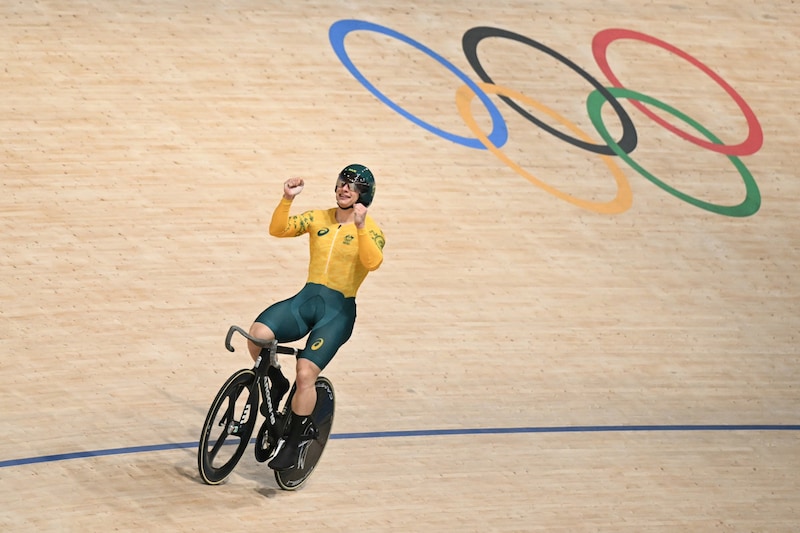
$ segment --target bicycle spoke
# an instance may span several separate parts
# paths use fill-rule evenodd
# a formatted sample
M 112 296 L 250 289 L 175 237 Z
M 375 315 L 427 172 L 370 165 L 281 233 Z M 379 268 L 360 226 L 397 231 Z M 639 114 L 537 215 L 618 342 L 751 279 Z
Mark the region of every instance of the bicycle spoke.
M 257 418 L 252 414 L 257 412 L 258 393 L 251 394 L 255 381 L 255 373 L 251 370 L 241 370 L 230 377 L 218 393 L 207 415 L 198 450 L 198 466 L 201 476 L 206 483 L 215 484 L 222 482 L 230 473 L 238 462 L 248 443 Z M 231 452 L 222 453 L 223 447 L 230 443 Z M 226 442 L 231 435 L 239 441 Z

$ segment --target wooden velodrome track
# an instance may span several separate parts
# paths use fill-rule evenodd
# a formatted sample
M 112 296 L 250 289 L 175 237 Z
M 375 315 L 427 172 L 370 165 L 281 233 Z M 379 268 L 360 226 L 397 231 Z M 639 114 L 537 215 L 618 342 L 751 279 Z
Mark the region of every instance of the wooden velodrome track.
M 2 155 L 0 295 L 0 525 L 4 531 L 183 531 L 221 529 L 372 531 L 796 531 L 800 520 L 800 289 L 797 60 L 800 20 L 797 3 L 714 0 L 706 2 L 396 2 L 357 0 L 345 2 L 44 0 L 0 3 L 0 148 Z M 240 342 L 234 355 L 222 349 L 229 324 L 247 325 L 268 303 L 293 294 L 305 280 L 307 240 L 273 240 L 265 231 L 285 177 L 302 175 L 308 184 L 294 211 L 333 205 L 333 181 L 341 166 L 362 161 L 375 171 L 379 191 L 370 212 L 386 232 L 385 263 L 361 287 L 356 333 L 325 372 L 338 391 L 334 437 L 310 482 L 298 492 L 283 492 L 249 450 L 226 485 L 202 485 L 194 459 L 200 426 L 215 391 L 230 373 L 250 363 Z M 636 130 L 638 143 L 630 155 L 644 173 L 617 156 L 605 158 L 537 127 L 492 92 L 504 92 L 558 133 L 606 146 L 586 107 L 592 86 L 556 54 L 608 87 L 613 85 L 594 55 L 606 37 L 608 64 L 622 86 L 665 103 L 691 121 L 651 105 L 662 121 L 694 137 L 694 142 L 668 131 L 622 95 L 617 98 Z M 475 27 L 501 28 L 545 46 L 495 35 L 477 43 L 477 59 L 499 89 L 481 84 L 485 101 L 458 89 L 481 81 L 464 52 L 462 36 Z M 599 111 L 614 140 L 628 131 L 608 103 Z M 478 149 L 469 117 L 501 150 Z M 360 82 L 336 51 L 344 54 L 379 95 Z M 729 155 L 698 145 L 713 134 Z M 361 30 L 350 18 L 375 24 Z

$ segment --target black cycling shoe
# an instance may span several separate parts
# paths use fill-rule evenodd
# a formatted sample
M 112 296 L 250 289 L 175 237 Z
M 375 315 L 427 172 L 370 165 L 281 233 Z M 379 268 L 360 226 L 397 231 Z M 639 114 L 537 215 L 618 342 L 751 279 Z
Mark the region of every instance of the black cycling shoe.
M 303 446 L 308 445 L 308 441 L 317 438 L 318 431 L 310 415 L 306 416 L 300 416 L 293 413 L 291 415 L 289 434 L 282 447 L 276 455 L 268 464 L 271 469 L 279 471 L 287 470 L 296 467 Z
M 270 382 L 270 397 L 272 404 L 273 410 L 277 411 L 280 402 L 289 390 L 290 384 L 288 380 L 278 368 L 274 367 L 270 367 L 268 371 L 268 375 Z M 262 415 L 267 416 L 268 414 L 266 403 L 262 403 L 261 408 Z M 262 386 L 262 395 L 265 394 L 265 390 Z

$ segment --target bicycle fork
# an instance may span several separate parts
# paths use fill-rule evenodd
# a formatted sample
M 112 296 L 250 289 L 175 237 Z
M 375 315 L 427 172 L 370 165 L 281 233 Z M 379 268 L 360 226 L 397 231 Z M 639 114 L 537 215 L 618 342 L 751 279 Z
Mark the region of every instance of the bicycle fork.
M 238 435 L 240 428 L 245 427 L 250 418 L 250 414 L 251 408 L 248 402 L 244 407 L 241 415 L 238 421 L 234 420 L 233 416 L 229 416 L 230 420 L 228 424 L 227 430 L 228 434 L 233 435 Z

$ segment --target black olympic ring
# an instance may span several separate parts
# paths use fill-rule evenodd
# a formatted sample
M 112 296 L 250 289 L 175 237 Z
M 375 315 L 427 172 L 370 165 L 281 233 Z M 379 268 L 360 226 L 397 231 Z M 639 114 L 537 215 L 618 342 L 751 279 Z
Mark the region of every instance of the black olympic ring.
M 617 143 L 625 153 L 630 153 L 636 148 L 638 140 L 636 129 L 631 119 L 617 99 L 596 79 L 573 62 L 556 51 L 528 37 L 498 28 L 486 27 L 476 27 L 468 30 L 462 37 L 462 45 L 466 56 L 473 69 L 485 83 L 495 84 L 481 65 L 477 55 L 477 46 L 484 39 L 490 37 L 501 37 L 522 43 L 542 51 L 567 66 L 586 80 L 609 102 L 617 114 L 622 125 L 623 131 L 622 137 Z M 529 113 L 507 96 L 497 95 L 509 106 L 526 119 L 564 141 L 577 147 L 597 154 L 613 156 L 617 154 L 606 144 L 593 144 L 567 135 L 550 126 Z

